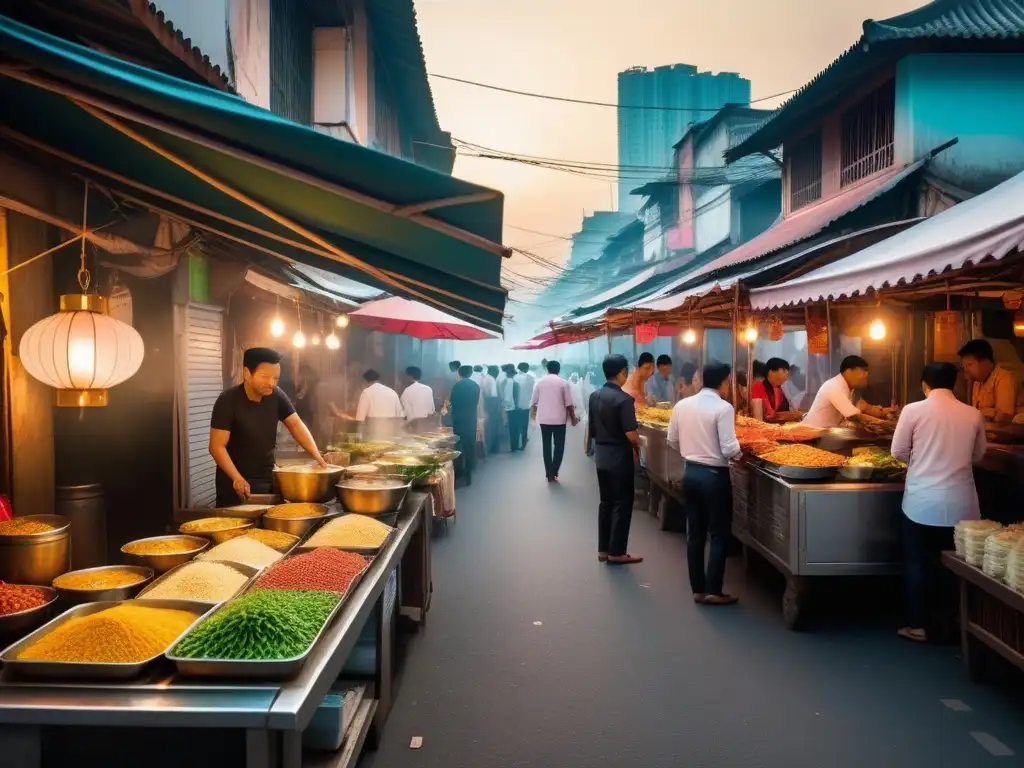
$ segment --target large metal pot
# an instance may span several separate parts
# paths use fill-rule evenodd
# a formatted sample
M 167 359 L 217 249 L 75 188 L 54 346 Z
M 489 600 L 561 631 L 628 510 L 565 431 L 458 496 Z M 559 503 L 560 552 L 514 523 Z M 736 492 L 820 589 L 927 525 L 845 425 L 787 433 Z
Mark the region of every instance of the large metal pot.
M 343 467 L 330 466 L 326 469 L 306 467 L 279 467 L 274 469 L 274 478 L 276 491 L 288 502 L 324 503 L 330 500 L 333 488 L 342 475 Z
M 336 485 L 337 498 L 346 511 L 359 514 L 378 515 L 393 512 L 400 508 L 411 486 L 409 481 L 390 479 L 378 480 L 372 477 L 346 480 Z
M 50 524 L 54 529 L 42 533 L 8 536 L 0 535 L 0 580 L 10 583 L 50 587 L 53 580 L 71 568 L 70 520 L 60 515 L 29 515 L 22 518 Z
M 311 529 L 330 517 L 336 516 L 329 514 L 329 508 L 323 504 L 315 504 L 315 510 L 312 514 L 294 515 L 287 515 L 287 508 L 292 506 L 290 503 L 272 507 L 268 510 L 263 519 L 263 527 L 266 529 L 290 534 L 301 538 Z

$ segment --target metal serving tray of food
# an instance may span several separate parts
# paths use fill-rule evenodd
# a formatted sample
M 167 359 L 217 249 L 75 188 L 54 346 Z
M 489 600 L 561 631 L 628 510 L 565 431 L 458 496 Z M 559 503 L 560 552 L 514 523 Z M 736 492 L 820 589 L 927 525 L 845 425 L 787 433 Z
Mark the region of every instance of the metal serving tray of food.
M 17 658 L 19 654 L 40 639 L 71 619 L 90 615 L 129 602 L 155 608 L 186 610 L 196 614 L 196 619 L 169 647 L 173 646 L 211 611 L 210 604 L 188 600 L 154 600 L 136 599 L 131 601 L 95 602 L 75 606 L 7 648 L 0 655 L 5 673 L 10 673 L 23 677 L 54 680 L 83 679 L 106 680 L 127 680 L 137 677 L 148 665 L 164 656 L 163 652 L 140 662 L 124 663 L 64 662 L 55 661 L 21 660 Z
M 798 480 L 825 480 L 834 478 L 836 474 L 836 467 L 802 467 L 778 464 L 768 461 L 764 461 L 763 467 L 767 471 L 784 478 Z
M 258 575 L 262 572 L 263 568 L 256 567 L 232 561 L 218 560 L 204 560 L 197 562 L 210 563 L 216 563 L 230 567 L 247 577 L 246 581 L 232 597 L 242 593 L 250 586 Z M 137 595 L 137 599 L 145 599 L 162 602 L 174 602 L 175 598 L 146 597 L 150 592 L 176 572 L 192 565 L 197 561 L 191 561 L 177 566 L 166 572 L 151 582 Z M 201 603 L 209 608 L 218 605 L 223 601 L 190 600 L 190 602 Z
M 173 643 L 165 654 L 166 658 L 175 664 L 177 670 L 181 675 L 193 677 L 269 680 L 284 680 L 293 677 L 298 673 L 325 633 L 330 627 L 350 596 L 358 586 L 366 572 L 365 568 L 352 582 L 343 594 L 310 644 L 302 654 L 285 659 L 261 660 L 246 660 L 191 658 L 176 656 L 173 652 L 176 647 L 198 624 L 194 624 Z M 204 618 L 204 620 L 227 608 L 232 602 L 228 601 L 211 610 Z M 244 594 L 252 588 L 251 584 L 246 590 L 238 595 Z
M 362 547 L 338 545 L 327 544 L 321 545 L 311 545 L 308 540 L 312 538 L 312 532 L 304 541 L 299 543 L 296 548 L 296 552 L 305 553 L 321 548 L 337 549 L 343 551 L 358 554 L 372 558 L 379 554 L 379 552 L 390 544 L 398 529 L 393 528 L 380 545 L 376 547 Z

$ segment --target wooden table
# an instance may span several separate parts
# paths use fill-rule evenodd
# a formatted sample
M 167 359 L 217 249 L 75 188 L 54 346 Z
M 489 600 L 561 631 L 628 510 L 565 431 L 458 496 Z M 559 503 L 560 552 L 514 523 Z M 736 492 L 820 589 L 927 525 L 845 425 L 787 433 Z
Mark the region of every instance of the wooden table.
M 979 651 L 986 647 L 1024 671 L 1024 597 L 1001 582 L 984 573 L 981 569 L 968 564 L 953 552 L 943 552 L 941 563 L 958 578 L 960 591 L 960 623 L 962 654 L 969 676 L 975 680 L 982 679 L 984 671 L 984 657 Z

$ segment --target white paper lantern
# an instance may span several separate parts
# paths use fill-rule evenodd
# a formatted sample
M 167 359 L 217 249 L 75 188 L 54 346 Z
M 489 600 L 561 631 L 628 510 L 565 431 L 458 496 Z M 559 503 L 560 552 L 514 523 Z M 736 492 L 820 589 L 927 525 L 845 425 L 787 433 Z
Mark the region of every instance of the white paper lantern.
M 106 314 L 106 300 L 99 296 L 74 294 L 61 297 L 61 311 L 38 322 L 29 328 L 21 338 L 19 352 L 22 363 L 30 375 L 57 390 L 57 405 L 66 407 L 103 406 L 108 404 L 108 389 L 127 380 L 139 370 L 144 356 L 144 346 L 141 336 L 133 327 Z

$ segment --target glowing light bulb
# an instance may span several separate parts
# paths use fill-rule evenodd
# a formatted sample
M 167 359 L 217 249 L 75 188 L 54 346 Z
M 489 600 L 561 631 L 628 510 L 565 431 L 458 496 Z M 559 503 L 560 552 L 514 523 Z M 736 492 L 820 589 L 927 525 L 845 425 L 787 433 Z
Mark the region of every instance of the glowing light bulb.
M 282 337 L 286 329 L 283 320 L 279 317 L 275 317 L 271 324 L 270 329 L 272 336 L 277 337 Z
M 312 346 L 319 346 L 321 342 L 321 336 L 317 333 L 312 336 L 311 340 Z
M 876 319 L 871 324 L 869 328 L 869 335 L 872 340 L 878 341 L 884 339 L 886 334 L 886 328 L 884 322 L 880 319 Z
M 330 350 L 337 350 L 340 346 L 340 342 L 337 336 L 332 333 L 327 336 L 324 343 L 326 347 Z
M 343 329 L 348 327 L 350 321 L 348 315 L 342 314 L 337 317 L 336 322 L 336 326 Z
M 750 326 L 745 329 L 744 338 L 747 343 L 753 343 L 757 341 L 758 335 L 758 330 L 756 326 Z
M 691 345 L 695 344 L 696 340 L 696 335 L 695 331 L 691 327 L 684 332 L 683 337 L 683 342 L 687 345 Z
M 292 342 L 293 346 L 300 349 L 306 347 L 306 337 L 301 331 L 297 331 L 293 337 Z

